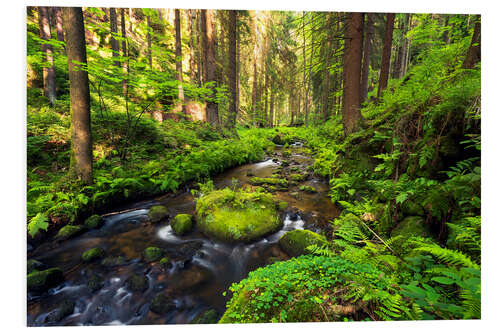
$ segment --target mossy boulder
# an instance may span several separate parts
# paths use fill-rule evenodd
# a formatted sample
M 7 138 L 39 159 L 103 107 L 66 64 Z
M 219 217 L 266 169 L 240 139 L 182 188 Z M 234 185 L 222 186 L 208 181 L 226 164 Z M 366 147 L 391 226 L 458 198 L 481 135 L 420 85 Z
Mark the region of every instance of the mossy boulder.
M 33 259 L 29 259 L 28 261 L 27 259 L 27 272 L 28 274 L 34 272 L 32 271 L 37 271 L 42 270 L 46 267 L 44 264 L 37 260 Z
M 430 233 L 428 228 L 423 217 L 419 216 L 408 216 L 401 221 L 391 232 L 391 237 L 395 237 L 400 235 L 406 238 L 413 236 L 429 237 Z
M 279 243 L 280 247 L 288 254 L 291 256 L 298 256 L 309 253 L 307 247 L 311 245 L 318 245 L 318 246 L 327 244 L 327 241 L 324 236 L 315 233 L 309 230 L 294 230 L 286 233 L 280 238 Z
M 317 191 L 315 187 L 306 185 L 303 185 L 299 187 L 299 190 L 309 193 L 316 193 Z
M 216 310 L 212 309 L 208 310 L 206 310 L 197 315 L 194 319 L 190 321 L 190 324 L 213 324 L 217 323 L 218 317 Z
M 122 266 L 126 264 L 126 258 L 122 256 L 118 256 L 116 257 L 109 257 L 105 258 L 101 261 L 101 265 L 107 267 L 109 267 Z
M 76 236 L 80 234 L 84 231 L 84 227 L 80 225 L 66 225 L 59 230 L 56 236 L 57 241 L 58 240 L 64 240 L 69 239 Z
M 160 260 L 163 256 L 164 252 L 163 250 L 157 247 L 147 247 L 143 252 L 143 260 L 148 263 Z
M 93 272 L 89 272 L 91 273 L 88 273 L 88 277 L 87 286 L 92 292 L 96 292 L 98 290 L 102 288 L 103 284 L 103 278 L 97 274 Z
M 172 298 L 168 295 L 164 293 L 158 293 L 152 300 L 150 304 L 150 310 L 155 313 L 161 315 L 167 314 L 169 312 L 175 309 L 175 304 Z
M 304 174 L 297 173 L 293 174 L 290 174 L 289 179 L 289 180 L 293 181 L 298 182 L 304 181 L 307 177 L 307 174 Z
M 59 284 L 64 281 L 63 271 L 59 268 L 56 267 L 41 271 L 34 271 L 27 275 L 27 285 L 28 291 L 44 291 Z
M 101 259 L 105 256 L 105 254 L 104 250 L 98 247 L 87 250 L 83 253 L 81 257 L 84 262 L 89 262 Z
M 281 134 L 277 134 L 272 138 L 272 142 L 277 145 L 284 145 L 286 142 L 284 138 Z
M 286 158 L 290 157 L 291 155 L 291 151 L 289 150 L 285 150 L 282 152 L 282 156 Z
M 149 284 L 148 279 L 145 275 L 137 274 L 136 275 L 135 273 L 130 276 L 127 279 L 125 283 L 126 283 L 128 289 L 132 291 L 142 292 L 146 290 L 147 290 Z
M 267 178 L 253 177 L 249 179 L 250 184 L 255 185 L 270 185 L 284 187 L 288 187 L 288 182 L 286 179 L 282 178 L 275 178 L 271 177 Z
M 103 218 L 99 215 L 93 215 L 91 216 L 85 220 L 84 224 L 86 228 L 90 229 L 94 229 L 98 228 L 102 226 L 104 222 Z
M 284 201 L 280 201 L 278 204 L 278 209 L 281 211 L 283 211 L 288 208 L 289 205 L 288 202 Z
M 184 235 L 188 233 L 192 230 L 193 226 L 193 220 L 192 215 L 188 214 L 179 214 L 174 217 L 174 219 L 170 222 L 172 229 L 176 235 L 180 235 L 180 236 Z
M 157 205 L 151 207 L 148 213 L 149 218 L 152 223 L 156 223 L 159 222 L 168 216 L 168 212 L 166 207 L 161 205 Z
M 198 226 L 202 232 L 211 238 L 230 243 L 237 242 L 249 242 L 268 234 L 276 231 L 282 227 L 283 223 L 279 216 L 274 199 L 271 194 L 259 191 L 251 192 L 243 190 L 237 191 L 233 191 L 228 188 L 221 190 L 213 191 L 199 198 L 196 205 L 197 217 Z

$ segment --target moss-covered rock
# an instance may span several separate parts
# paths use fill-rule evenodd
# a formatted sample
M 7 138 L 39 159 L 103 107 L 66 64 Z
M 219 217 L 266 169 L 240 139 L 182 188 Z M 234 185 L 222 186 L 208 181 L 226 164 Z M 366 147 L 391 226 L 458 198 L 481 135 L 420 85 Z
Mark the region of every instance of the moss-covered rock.
M 28 291 L 44 291 L 52 287 L 56 286 L 60 283 L 64 281 L 63 273 L 61 269 L 56 267 L 41 271 L 34 271 L 27 275 L 27 285 Z
M 147 247 L 143 252 L 143 260 L 146 262 L 152 262 L 160 260 L 163 256 L 164 252 L 163 250 L 157 247 Z
M 65 300 L 58 304 L 58 306 L 54 310 L 50 312 L 46 318 L 46 322 L 58 322 L 68 316 L 72 314 L 73 314 L 75 306 L 75 302 L 71 300 Z
M 126 264 L 126 258 L 122 256 L 118 256 L 116 257 L 109 257 L 105 258 L 101 261 L 101 265 L 107 267 L 109 267 L 122 266 Z
M 87 286 L 92 292 L 96 292 L 98 290 L 102 288 L 103 284 L 103 278 L 97 274 L 93 272 L 89 272 L 91 273 L 88 273 L 88 277 Z
M 193 226 L 193 220 L 192 215 L 188 214 L 177 214 L 174 219 L 170 222 L 172 229 L 176 235 L 180 235 L 180 236 L 184 235 L 188 233 L 192 230 Z
M 283 211 L 288 208 L 289 205 L 288 202 L 284 201 L 280 201 L 278 204 L 278 209 L 281 211 Z
M 59 230 L 56 236 L 57 241 L 58 240 L 65 240 L 76 236 L 80 234 L 84 231 L 84 227 L 80 225 L 66 225 Z
M 283 187 L 288 187 L 288 182 L 286 179 L 282 178 L 275 178 L 271 177 L 267 178 L 253 177 L 249 179 L 250 184 L 255 185 L 271 185 Z
M 37 260 L 33 259 L 29 259 L 28 261 L 27 259 L 27 272 L 28 274 L 33 272 L 34 271 L 38 271 L 44 269 L 46 266 L 44 264 Z
M 168 295 L 164 293 L 158 293 L 152 300 L 150 304 L 150 310 L 155 313 L 158 314 L 163 315 L 175 309 L 175 304 L 172 298 Z
M 277 134 L 272 138 L 272 142 L 276 144 L 277 145 L 284 145 L 286 142 L 284 138 L 281 134 Z
M 190 324 L 213 324 L 217 323 L 218 317 L 216 310 L 212 309 L 208 310 L 206 310 L 197 315 L 194 319 L 190 321 Z
M 104 222 L 103 218 L 99 215 L 93 215 L 91 216 L 85 220 L 84 224 L 86 228 L 91 229 L 93 229 L 98 228 L 102 226 Z
M 286 158 L 290 157 L 291 155 L 291 151 L 289 150 L 285 150 L 282 152 L 282 156 Z
M 159 222 L 164 219 L 168 216 L 168 212 L 166 207 L 161 205 L 157 205 L 151 207 L 148 213 L 149 218 L 152 223 L 156 223 Z
M 391 237 L 395 237 L 400 235 L 406 238 L 408 237 L 415 236 L 429 237 L 430 233 L 428 228 L 423 217 L 419 216 L 408 216 L 398 223 L 398 225 L 393 229 L 391 233 Z
M 283 224 L 278 214 L 275 201 L 270 193 L 263 192 L 233 191 L 228 188 L 221 190 L 213 191 L 199 198 L 196 205 L 197 217 L 198 226 L 203 233 L 212 238 L 225 242 L 249 242 L 270 233 L 277 231 Z
M 130 276 L 127 279 L 125 283 L 126 283 L 128 289 L 132 291 L 142 292 L 146 290 L 147 290 L 149 283 L 148 284 L 148 279 L 145 275 L 135 274 L 135 273 Z
M 289 179 L 289 180 L 293 181 L 298 182 L 304 181 L 307 177 L 307 174 L 304 174 L 297 173 L 293 174 L 290 174 Z
M 317 191 L 315 187 L 306 185 L 303 185 L 299 187 L 299 190 L 304 191 L 308 193 L 316 193 Z
M 81 257 L 83 261 L 88 262 L 94 261 L 100 259 L 102 259 L 105 255 L 105 254 L 104 250 L 98 247 L 87 250 L 83 253 Z
M 280 238 L 279 243 L 280 247 L 288 254 L 291 256 L 298 256 L 310 253 L 305 249 L 309 246 L 314 244 L 319 246 L 320 245 L 327 244 L 325 237 L 308 230 L 294 230 L 286 233 Z

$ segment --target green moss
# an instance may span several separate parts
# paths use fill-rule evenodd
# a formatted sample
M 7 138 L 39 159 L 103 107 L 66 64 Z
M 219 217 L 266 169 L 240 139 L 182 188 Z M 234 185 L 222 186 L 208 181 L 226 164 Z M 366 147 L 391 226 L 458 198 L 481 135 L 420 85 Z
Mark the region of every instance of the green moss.
M 280 247 L 288 254 L 291 256 L 298 256 L 309 253 L 306 249 L 309 246 L 314 244 L 319 245 L 327 244 L 325 237 L 308 230 L 294 230 L 286 233 L 280 238 L 279 243 Z
M 284 201 L 282 201 L 278 203 L 278 209 L 281 211 L 285 210 L 289 206 L 288 202 Z
M 52 268 L 42 271 L 35 271 L 27 275 L 27 287 L 29 291 L 43 291 L 55 286 L 63 281 L 64 279 L 63 273 L 61 269 L 57 268 Z
M 88 279 L 87 285 L 89 289 L 93 292 L 94 292 L 102 288 L 103 284 L 103 279 L 98 275 L 94 273 L 91 273 Z
M 132 291 L 142 292 L 148 289 L 148 280 L 146 276 L 145 275 L 135 274 L 131 274 L 126 281 L 127 288 Z
M 272 142 L 276 144 L 277 145 L 283 145 L 287 142 L 283 139 L 285 138 L 280 134 L 276 134 L 272 139 Z
M 144 261 L 148 262 L 152 262 L 160 260 L 160 259 L 163 255 L 163 250 L 157 247 L 147 247 L 143 252 L 143 257 Z
M 218 315 L 216 311 L 217 310 L 211 309 L 202 312 L 195 317 L 190 323 L 191 324 L 213 324 L 217 323 Z
M 61 228 L 56 236 L 56 239 L 61 240 L 65 240 L 73 237 L 79 234 L 84 230 L 83 226 L 79 225 L 67 225 L 62 228 Z
M 406 216 L 421 216 L 425 215 L 425 212 L 422 206 L 418 204 L 411 200 L 406 200 L 401 206 L 402 213 Z
M 304 181 L 307 177 L 307 174 L 290 174 L 289 179 L 290 180 L 298 182 Z
M 33 272 L 34 271 L 39 270 L 45 266 L 44 264 L 39 261 L 34 259 L 31 259 L 27 261 L 27 272 L 28 274 Z
M 91 216 L 85 220 L 84 225 L 89 229 L 93 229 L 101 227 L 103 223 L 104 222 L 102 217 L 98 215 L 93 215 Z
M 152 223 L 156 223 L 159 222 L 168 216 L 167 208 L 164 206 L 160 205 L 156 205 L 151 207 L 148 213 L 149 218 Z
M 98 247 L 94 248 L 93 248 L 84 252 L 81 257 L 83 261 L 88 262 L 103 258 L 105 254 L 104 250 Z
M 193 226 L 193 222 L 192 215 L 188 214 L 179 214 L 175 216 L 175 217 L 170 223 L 175 234 L 180 235 L 184 235 L 192 230 Z
M 408 216 L 401 221 L 391 232 L 391 237 L 395 237 L 400 235 L 406 238 L 413 236 L 430 237 L 430 232 L 425 224 L 425 220 L 420 216 Z
M 118 266 L 122 266 L 126 264 L 126 260 L 125 257 L 121 256 L 117 256 L 119 257 L 109 257 L 105 258 L 101 261 L 101 265 L 103 266 L 110 267 Z
M 279 229 L 283 223 L 278 215 L 275 202 L 271 194 L 258 191 L 256 192 L 239 191 L 235 192 L 226 187 L 225 189 L 214 191 L 199 198 L 196 205 L 198 225 L 202 232 L 211 237 L 224 242 L 248 242 L 275 231 Z
M 171 297 L 163 293 L 160 293 L 155 296 L 152 300 L 150 304 L 150 310 L 155 313 L 158 314 L 162 315 L 167 313 L 172 310 L 175 309 L 175 304 L 171 298 Z
M 286 158 L 290 157 L 291 155 L 291 151 L 289 150 L 285 150 L 282 152 L 282 156 Z
M 250 184 L 255 185 L 265 185 L 263 184 L 270 185 L 277 185 L 283 187 L 288 187 L 288 182 L 286 179 L 280 178 L 267 178 L 253 177 L 249 179 Z
M 317 192 L 316 188 L 315 188 L 311 186 L 305 185 L 303 185 L 299 187 L 299 190 L 304 191 L 310 193 L 315 193 Z
M 172 267 L 172 265 L 169 258 L 165 257 L 160 260 L 160 264 L 161 264 L 168 268 Z

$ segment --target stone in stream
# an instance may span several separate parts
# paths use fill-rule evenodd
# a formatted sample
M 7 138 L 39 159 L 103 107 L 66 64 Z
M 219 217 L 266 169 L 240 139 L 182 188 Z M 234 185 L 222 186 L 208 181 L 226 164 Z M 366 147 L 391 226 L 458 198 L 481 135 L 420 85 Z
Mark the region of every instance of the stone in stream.
M 149 281 L 148 283 L 148 278 L 144 275 L 136 274 L 134 273 L 128 277 L 125 283 L 126 283 L 128 289 L 132 291 L 143 292 L 148 289 Z
M 126 258 L 122 256 L 117 256 L 119 257 L 109 257 L 105 258 L 101 261 L 101 265 L 107 267 L 109 267 L 122 266 L 126 264 Z
M 75 306 L 75 302 L 71 300 L 65 300 L 58 304 L 57 308 L 50 312 L 45 319 L 46 324 L 47 323 L 53 323 L 61 321 L 61 320 L 70 315 L 73 314 Z
M 213 191 L 197 199 L 196 207 L 197 215 L 197 224 L 199 228 L 203 233 L 211 238 L 224 242 L 232 243 L 237 242 L 249 242 L 278 230 L 282 227 L 283 222 L 279 217 L 275 202 L 271 194 L 260 191 L 252 192 L 243 190 L 237 191 L 233 191 L 226 187 L 225 189 Z
M 150 304 L 150 310 L 155 313 L 161 315 L 167 314 L 169 312 L 175 309 L 176 307 L 174 302 L 171 296 L 164 293 L 160 293 L 156 295 L 155 295 Z
M 103 284 L 103 278 L 97 274 L 91 271 L 90 271 L 85 274 L 88 276 L 87 286 L 92 292 L 96 292 L 98 290 L 102 288 Z
M 272 142 L 276 144 L 277 145 L 284 145 L 286 142 L 281 134 L 277 134 L 272 138 Z
M 151 207 L 148 213 L 148 216 L 151 222 L 154 223 L 160 222 L 162 220 L 168 217 L 168 212 L 166 207 L 162 205 L 157 205 Z
M 29 259 L 27 262 L 27 272 L 28 274 L 33 272 L 34 271 L 39 271 L 44 269 L 47 268 L 46 265 L 37 260 L 33 259 Z
M 82 233 L 85 229 L 83 226 L 79 225 L 66 225 L 60 229 L 55 238 L 60 241 L 69 239 L 70 238 L 74 237 Z
M 320 246 L 329 244 L 324 236 L 317 234 L 309 230 L 294 230 L 286 233 L 281 237 L 279 241 L 279 245 L 288 255 L 293 256 L 299 256 L 305 254 L 309 254 L 307 247 L 311 245 L 316 245 Z
M 143 260 L 148 263 L 160 260 L 163 256 L 164 252 L 163 250 L 157 247 L 147 247 L 143 252 Z
M 218 314 L 215 309 L 209 309 L 211 310 L 206 310 L 198 314 L 194 319 L 189 322 L 189 324 L 213 324 L 217 323 L 219 315 Z
M 188 233 L 192 230 L 193 226 L 193 220 L 192 215 L 188 214 L 179 214 L 174 217 L 174 219 L 170 222 L 172 229 L 176 235 L 180 236 L 184 235 Z
M 87 250 L 83 253 L 81 257 L 84 262 L 89 262 L 101 259 L 105 256 L 105 254 L 104 250 L 98 247 Z
M 41 271 L 34 271 L 27 275 L 27 285 L 28 291 L 45 291 L 49 289 L 56 286 L 64 281 L 64 277 L 62 269 L 55 267 L 57 268 L 52 268 Z
M 99 228 L 103 225 L 104 221 L 102 217 L 99 215 L 93 215 L 91 216 L 85 220 L 84 224 L 87 229 L 94 229 Z
M 299 190 L 304 191 L 310 193 L 316 193 L 317 191 L 317 189 L 315 187 L 306 185 L 303 185 L 299 187 Z

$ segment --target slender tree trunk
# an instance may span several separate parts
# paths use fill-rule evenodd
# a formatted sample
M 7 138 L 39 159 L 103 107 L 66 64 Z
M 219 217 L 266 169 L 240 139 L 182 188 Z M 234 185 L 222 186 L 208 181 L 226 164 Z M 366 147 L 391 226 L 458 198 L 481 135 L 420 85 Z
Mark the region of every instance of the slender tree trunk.
M 253 29 L 255 38 L 254 42 L 253 55 L 253 78 L 252 101 L 252 109 L 253 117 L 254 121 L 253 124 L 255 127 L 255 116 L 257 109 L 257 91 L 258 83 L 257 85 L 258 79 L 257 67 L 258 47 L 258 41 L 257 20 L 257 16 L 255 16 L 253 20 Z
M 265 104 L 264 107 L 264 124 L 268 124 L 268 100 L 269 88 L 268 90 L 269 84 L 269 79 L 267 70 L 266 69 L 265 76 L 264 95 Z
M 213 10 L 207 9 L 209 10 L 201 10 L 202 32 L 205 70 L 205 82 L 213 82 L 214 84 L 212 88 L 211 100 L 207 101 L 207 105 L 206 109 L 208 122 L 217 127 L 219 127 L 218 105 L 215 100 L 217 83 L 216 80 L 216 65 L 214 43 L 213 14 Z
M 345 136 L 358 130 L 362 119 L 360 109 L 360 81 L 361 69 L 362 51 L 363 21 L 361 13 L 348 13 L 346 23 L 344 58 L 344 78 L 343 103 L 342 118 Z
M 450 14 L 444 14 L 444 29 L 445 27 L 442 37 L 442 39 L 445 44 L 449 44 L 450 43 L 448 26 L 449 24 L 449 22 Z M 408 13 L 407 15 L 409 15 Z
M 202 56 L 202 43 L 201 39 L 202 31 L 202 27 L 201 10 L 196 10 L 197 12 L 197 17 L 196 21 L 197 25 L 197 43 L 196 41 L 197 49 L 197 60 L 198 58 L 197 67 L 197 71 L 198 85 L 201 86 L 201 85 L 204 81 L 204 66 L 203 62 L 204 60 L 204 56 Z
M 129 28 L 131 35 L 133 32 L 133 26 L 132 21 L 133 13 L 132 8 L 128 8 L 129 24 Z
M 56 27 L 57 37 L 58 41 L 60 41 L 64 42 L 64 41 L 63 20 L 61 7 L 55 7 Z
M 193 10 L 189 9 L 187 12 L 188 18 L 188 31 L 190 39 L 189 41 L 190 59 L 189 65 L 191 82 L 196 82 L 195 67 L 194 45 L 194 43 L 193 18 L 194 14 L 193 15 Z
M 151 34 L 151 29 L 150 15 L 146 16 L 147 26 L 147 42 L 148 48 L 147 52 L 148 56 L 148 62 L 151 70 L 153 69 L 152 56 Z
M 273 128 L 274 107 L 274 90 L 271 86 L 270 93 L 270 98 L 269 115 L 269 127 L 272 128 Z M 272 84 L 271 85 L 272 87 Z
M 322 105 L 323 109 L 323 121 L 326 122 L 329 116 L 329 104 L 330 82 L 330 70 L 329 72 L 330 65 L 331 51 L 332 53 L 331 46 L 331 41 L 329 35 L 327 43 L 325 50 L 326 54 L 326 58 L 324 74 L 323 89 L 323 101 Z M 328 26 L 331 26 L 331 18 L 332 17 L 328 16 Z
M 176 53 L 176 65 L 177 81 L 179 82 L 178 87 L 178 97 L 179 101 L 175 111 L 179 112 L 181 111 L 186 115 L 186 109 L 184 103 L 183 77 L 182 64 L 182 53 L 181 32 L 180 10 L 175 8 L 175 20 L 174 18 L 175 26 Z
M 116 60 L 117 57 L 119 57 L 119 43 L 117 39 L 115 38 L 118 34 L 118 32 L 117 17 L 115 8 L 110 8 L 109 11 L 110 20 L 111 40 L 111 46 L 113 53 L 113 58 L 115 58 L 115 65 L 116 67 L 120 67 L 121 65 L 119 60 Z
M 237 25 L 237 11 L 235 10 L 228 11 L 229 17 L 228 44 L 229 42 L 228 51 L 229 68 L 228 79 L 229 89 L 230 93 L 229 116 L 229 126 L 234 128 L 236 124 L 237 111 L 237 50 L 236 39 L 237 31 L 236 33 Z
M 54 64 L 53 51 L 51 44 L 45 43 L 42 46 L 42 51 L 44 55 L 46 63 L 43 68 L 43 75 L 44 95 L 48 98 L 51 105 L 55 104 L 56 98 L 55 68 Z M 51 39 L 51 35 L 49 19 L 49 11 L 48 7 L 38 7 L 40 36 L 44 40 L 48 41 Z
M 400 59 L 398 63 L 397 74 L 397 78 L 402 78 L 405 74 L 405 69 L 407 53 L 407 46 L 408 40 L 406 36 L 409 26 L 409 22 L 410 14 L 406 14 L 404 23 L 402 41 L 401 50 L 401 54 L 397 56 L 400 58 Z
M 68 59 L 68 65 L 70 88 L 71 110 L 71 147 L 70 174 L 86 184 L 92 183 L 92 140 L 90 124 L 90 97 L 88 77 L 87 71 L 80 69 L 78 63 L 87 64 L 85 42 L 85 34 L 82 9 L 79 7 L 63 7 L 67 44 L 66 48 Z
M 475 19 L 474 31 L 472 36 L 471 43 L 464 61 L 462 67 L 462 68 L 466 69 L 470 69 L 474 68 L 477 63 L 481 60 L 481 18 L 478 14 Z
M 369 13 L 365 13 L 365 27 L 364 32 L 365 34 L 364 39 L 363 56 L 363 60 L 361 80 L 361 104 L 367 98 L 370 63 L 370 58 L 371 54 L 372 44 L 371 40 L 374 33 L 373 14 Z
M 127 49 L 126 32 L 125 13 L 125 9 L 121 8 L 120 12 L 121 16 L 121 32 L 123 40 L 122 41 L 122 54 L 123 58 L 127 58 L 128 56 Z M 126 77 L 122 81 L 122 88 L 123 94 L 127 99 L 128 97 L 128 83 Z M 128 61 L 124 60 L 122 66 L 123 64 L 123 70 L 124 76 L 127 77 L 128 73 Z
M 393 13 L 387 13 L 386 24 L 384 40 L 384 46 L 383 50 L 381 66 L 379 84 L 377 94 L 377 98 L 380 98 L 383 90 L 387 88 L 389 74 L 391 57 L 391 53 L 393 34 L 395 14 Z

